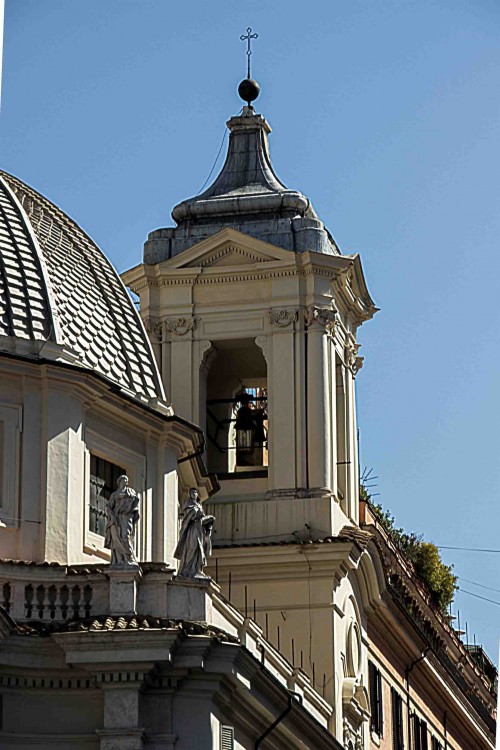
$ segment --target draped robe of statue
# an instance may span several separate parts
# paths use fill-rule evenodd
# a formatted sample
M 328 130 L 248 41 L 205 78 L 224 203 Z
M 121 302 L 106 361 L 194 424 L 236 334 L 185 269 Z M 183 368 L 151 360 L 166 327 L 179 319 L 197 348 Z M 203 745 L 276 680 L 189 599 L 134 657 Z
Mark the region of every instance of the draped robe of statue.
M 111 565 L 125 565 L 136 564 L 136 559 L 133 547 L 133 536 L 136 524 L 139 519 L 139 497 L 135 490 L 128 486 L 128 478 L 124 474 L 117 479 L 117 489 L 111 495 L 107 504 L 107 521 L 105 533 L 105 547 L 111 549 L 112 555 Z
M 206 564 L 207 558 L 211 553 L 211 533 L 214 517 L 205 515 L 201 504 L 198 500 L 198 491 L 194 488 L 189 491 L 187 503 L 184 508 L 179 540 L 173 556 L 180 561 L 178 573 L 179 577 L 198 578 L 207 578 L 203 573 L 203 568 Z

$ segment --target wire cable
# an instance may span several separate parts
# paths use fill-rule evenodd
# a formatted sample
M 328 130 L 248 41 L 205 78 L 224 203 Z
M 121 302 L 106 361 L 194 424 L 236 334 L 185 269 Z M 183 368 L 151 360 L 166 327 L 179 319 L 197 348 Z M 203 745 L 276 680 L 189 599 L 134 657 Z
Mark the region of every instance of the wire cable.
M 200 195 L 208 183 L 214 171 L 216 166 L 224 144 L 227 132 L 227 128 L 225 128 L 223 138 L 220 145 L 216 158 L 213 164 L 208 176 L 200 189 L 196 194 L 196 197 Z
M 463 578 L 462 577 L 457 575 L 457 579 L 465 582 L 482 588 L 491 591 L 495 592 L 500 593 L 500 589 L 492 587 L 487 586 L 483 584 Z
M 500 553 L 500 549 L 491 549 L 461 547 L 457 546 L 453 546 L 435 545 L 439 549 L 455 550 L 464 551 L 479 552 L 486 553 Z
M 500 606 L 500 601 L 494 600 L 474 593 L 461 588 L 459 588 L 459 592 L 468 594 L 472 596 L 497 605 Z

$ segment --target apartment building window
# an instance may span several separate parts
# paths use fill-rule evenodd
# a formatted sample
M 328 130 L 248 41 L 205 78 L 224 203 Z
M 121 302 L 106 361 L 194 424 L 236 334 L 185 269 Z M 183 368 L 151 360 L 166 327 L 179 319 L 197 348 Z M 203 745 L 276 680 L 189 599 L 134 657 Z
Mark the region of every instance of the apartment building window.
M 371 717 L 370 726 L 371 730 L 380 736 L 383 734 L 383 712 L 382 689 L 382 678 L 380 670 L 376 667 L 374 663 L 370 661 L 369 664 L 369 684 L 371 711 Z
M 391 688 L 392 720 L 393 750 L 404 750 L 404 739 L 403 716 L 403 700 L 400 694 L 393 688 Z
M 428 732 L 427 723 L 414 714 L 412 718 L 413 734 L 413 750 L 428 750 Z
M 443 747 L 441 742 L 435 737 L 433 737 L 432 740 L 432 746 L 431 750 L 442 750 Z

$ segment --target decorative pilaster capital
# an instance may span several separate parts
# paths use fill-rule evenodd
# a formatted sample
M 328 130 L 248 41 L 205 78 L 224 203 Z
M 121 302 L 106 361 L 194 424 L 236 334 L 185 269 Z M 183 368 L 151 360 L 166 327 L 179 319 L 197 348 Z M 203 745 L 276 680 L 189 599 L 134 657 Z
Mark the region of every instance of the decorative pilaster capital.
M 163 323 L 155 318 L 148 317 L 144 321 L 144 326 L 150 337 L 155 339 L 156 341 L 161 342 L 163 337 Z
M 297 309 L 283 309 L 279 310 L 273 310 L 269 312 L 268 317 L 270 325 L 275 325 L 280 328 L 284 328 L 289 326 L 294 323 L 297 319 L 298 313 Z
M 310 328 L 314 325 L 325 330 L 329 333 L 334 334 L 337 323 L 337 311 L 330 308 L 320 308 L 313 306 L 309 306 L 304 311 L 305 325 Z
M 194 318 L 180 317 L 175 319 L 173 318 L 165 320 L 166 330 L 169 332 L 177 336 L 183 336 L 190 331 L 194 330 L 196 322 Z
M 345 361 L 346 365 L 355 376 L 363 366 L 364 357 L 358 355 L 360 344 L 357 343 L 351 335 L 346 341 L 345 346 Z

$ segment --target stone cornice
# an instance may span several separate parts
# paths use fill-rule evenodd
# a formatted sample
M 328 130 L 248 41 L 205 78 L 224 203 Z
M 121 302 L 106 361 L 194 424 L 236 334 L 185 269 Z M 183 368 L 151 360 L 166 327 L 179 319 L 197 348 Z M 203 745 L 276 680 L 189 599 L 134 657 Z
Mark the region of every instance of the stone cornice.
M 400 604 L 421 632 L 423 637 L 432 647 L 437 657 L 448 661 L 450 668 L 455 669 L 460 664 L 462 674 L 468 673 L 468 680 L 472 691 L 475 684 L 478 698 L 486 708 L 488 701 L 494 704 L 494 696 L 485 676 L 476 664 L 444 614 L 432 603 L 429 592 L 418 578 L 410 561 L 398 549 L 384 530 L 379 524 L 365 524 L 364 528 L 374 532 L 374 543 L 378 550 L 384 569 L 387 581 L 387 590 Z
M 372 317 L 377 310 L 370 296 L 365 283 L 359 255 L 347 256 L 323 254 L 308 251 L 301 254 L 282 249 L 230 228 L 226 228 L 170 259 L 155 265 L 140 265 L 122 274 L 122 279 L 134 292 L 139 293 L 150 287 L 159 288 L 167 286 L 245 283 L 283 278 L 306 278 L 311 276 L 324 277 L 330 280 L 338 302 L 345 313 L 351 315 L 354 323 L 358 325 Z M 225 258 L 229 258 L 235 254 L 235 264 L 216 265 Z

